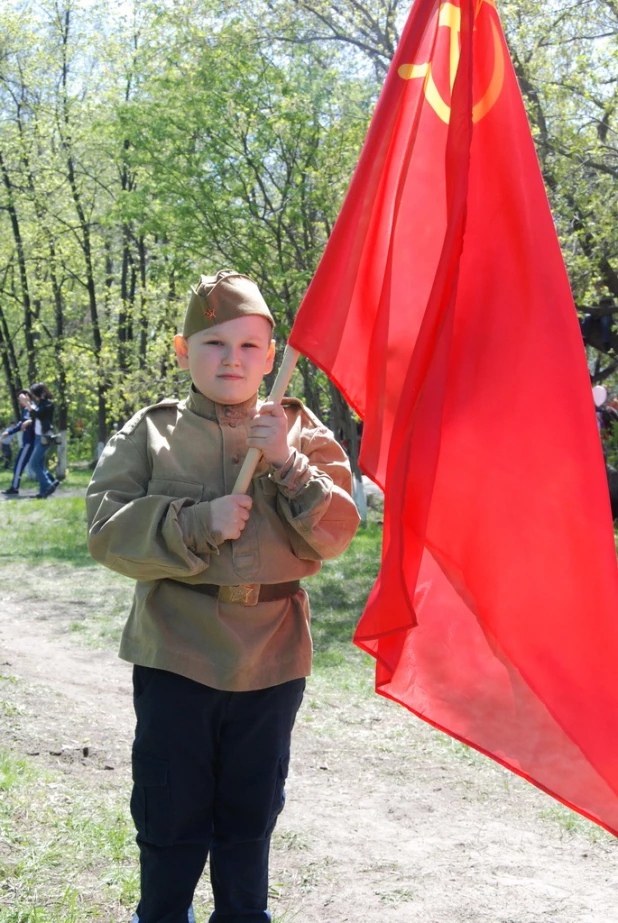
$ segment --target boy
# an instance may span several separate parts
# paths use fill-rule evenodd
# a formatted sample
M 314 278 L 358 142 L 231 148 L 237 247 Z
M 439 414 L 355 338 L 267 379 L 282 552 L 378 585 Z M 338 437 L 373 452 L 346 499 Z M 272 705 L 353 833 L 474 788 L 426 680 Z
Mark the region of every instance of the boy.
M 263 923 L 271 919 L 267 909 L 269 843 L 276 819 L 283 807 L 292 728 L 312 662 L 308 602 L 298 579 L 318 572 L 321 560 L 339 555 L 350 543 L 358 523 L 347 459 L 329 431 L 298 400 L 286 399 L 282 405 L 257 404 L 257 387 L 274 362 L 273 319 L 256 285 L 243 275 L 221 270 L 214 278 L 203 277 L 188 306 L 182 335 L 174 339 L 179 366 L 190 371 L 193 384 L 186 402 L 167 401 L 141 411 L 107 444 L 88 490 L 89 546 L 94 559 L 137 580 L 134 602 L 121 642 L 120 656 L 134 664 L 134 699 L 137 721 L 134 745 L 132 811 L 140 850 L 141 899 L 134 919 L 142 923 L 185 923 L 192 920 L 192 897 L 208 856 L 215 908 L 209 923 Z M 247 495 L 229 495 L 249 446 L 264 452 Z

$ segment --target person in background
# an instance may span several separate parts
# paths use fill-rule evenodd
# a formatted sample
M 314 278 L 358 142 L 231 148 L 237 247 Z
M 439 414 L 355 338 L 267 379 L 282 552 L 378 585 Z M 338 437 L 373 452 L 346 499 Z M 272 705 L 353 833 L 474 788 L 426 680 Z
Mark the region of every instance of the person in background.
M 53 424 L 54 406 L 52 396 L 48 388 L 42 383 L 36 383 L 30 387 L 34 405 L 30 412 L 30 424 L 34 426 L 34 446 L 31 459 L 31 467 L 39 483 L 39 492 L 35 499 L 46 499 L 59 487 L 59 481 L 53 478 L 47 468 L 46 459 L 51 443 L 45 441 L 53 431 Z
M 11 485 L 3 494 L 7 498 L 14 498 L 18 496 L 21 477 L 30 459 L 34 446 L 35 435 L 31 423 L 30 411 L 33 404 L 31 392 L 25 388 L 18 393 L 18 402 L 21 409 L 21 418 L 17 423 L 3 431 L 2 438 L 12 436 L 22 431 L 22 443 L 15 463 Z

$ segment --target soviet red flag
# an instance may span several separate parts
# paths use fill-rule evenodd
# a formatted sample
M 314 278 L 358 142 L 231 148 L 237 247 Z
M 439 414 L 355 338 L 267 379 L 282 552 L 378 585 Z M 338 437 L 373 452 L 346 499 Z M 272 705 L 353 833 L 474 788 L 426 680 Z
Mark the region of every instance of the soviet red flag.
M 418 716 L 480 750 L 611 831 L 618 834 L 618 576 L 606 480 L 579 326 L 522 101 L 493 0 L 416 0 L 391 67 L 343 208 L 289 339 L 334 380 L 364 420 L 360 465 L 385 491 L 385 527 L 382 569 L 356 632 L 355 643 L 376 657 L 376 691 L 405 705 Z

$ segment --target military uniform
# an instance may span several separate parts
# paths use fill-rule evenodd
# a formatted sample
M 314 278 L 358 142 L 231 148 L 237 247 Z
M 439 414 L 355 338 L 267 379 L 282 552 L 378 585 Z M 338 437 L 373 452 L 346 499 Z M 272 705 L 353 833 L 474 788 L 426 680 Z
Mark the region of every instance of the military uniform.
M 120 656 L 135 664 L 136 738 L 133 755 L 134 786 L 132 807 L 142 858 L 142 899 L 138 908 L 140 923 L 185 923 L 192 896 L 209 851 L 215 906 L 212 923 L 255 923 L 271 919 L 266 909 L 268 843 L 283 802 L 291 730 L 311 663 L 308 599 L 296 581 L 319 571 L 321 561 L 344 552 L 359 522 L 352 499 L 349 463 L 333 436 L 298 400 L 285 399 L 291 457 L 281 469 L 260 464 L 251 484 L 252 510 L 240 538 L 225 542 L 212 529 L 209 510 L 211 500 L 230 493 L 247 450 L 248 411 L 256 401 L 227 406 L 216 404 L 193 389 L 185 402 L 168 401 L 139 412 L 106 446 L 88 490 L 89 546 L 94 559 L 137 581 L 133 606 L 121 641 Z

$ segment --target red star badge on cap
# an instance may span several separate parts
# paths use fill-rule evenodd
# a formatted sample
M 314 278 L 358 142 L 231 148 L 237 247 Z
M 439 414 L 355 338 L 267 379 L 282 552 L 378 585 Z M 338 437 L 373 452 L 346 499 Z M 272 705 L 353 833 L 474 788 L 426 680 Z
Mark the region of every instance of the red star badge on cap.
M 213 309 L 207 309 L 205 313 L 206 318 L 212 321 L 215 320 L 216 314 L 215 310 Z

